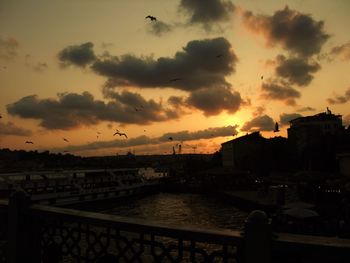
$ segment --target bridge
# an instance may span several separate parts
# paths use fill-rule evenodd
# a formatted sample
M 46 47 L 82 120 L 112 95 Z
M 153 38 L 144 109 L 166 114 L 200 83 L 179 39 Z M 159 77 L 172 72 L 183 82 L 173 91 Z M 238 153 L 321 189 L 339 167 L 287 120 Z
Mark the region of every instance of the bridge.
M 30 198 L 24 193 L 20 191 L 13 194 L 9 200 L 0 200 L 0 262 L 112 262 L 156 262 L 243 262 L 247 263 L 288 262 L 314 262 L 321 263 L 326 262 L 341 263 L 350 262 L 350 240 L 346 239 L 273 233 L 270 220 L 263 211 L 254 211 L 248 217 L 245 224 L 244 231 L 214 230 L 167 226 L 144 221 L 97 213 L 31 203 Z

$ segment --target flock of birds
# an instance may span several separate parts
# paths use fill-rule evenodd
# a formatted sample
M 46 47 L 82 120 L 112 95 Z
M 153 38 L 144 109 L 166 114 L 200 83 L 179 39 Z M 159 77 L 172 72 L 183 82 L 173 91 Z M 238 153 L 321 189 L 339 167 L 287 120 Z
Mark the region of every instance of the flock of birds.
M 123 136 L 127 139 L 129 138 L 125 132 L 120 132 L 117 128 L 113 135 L 114 136 L 119 135 L 120 137 Z M 155 16 L 149 15 L 144 18 L 148 19 L 152 22 L 157 22 L 157 18 Z M 175 144 L 177 145 L 173 146 L 173 152 L 175 152 L 175 146 L 176 147 L 178 147 L 180 152 L 182 143 L 183 142 Z M 177 77 L 169 80 L 168 82 L 176 82 L 181 80 L 182 79 Z M 137 112 L 142 111 L 143 107 L 142 105 L 139 107 L 134 107 L 135 111 Z M 274 132 L 279 132 L 279 126 L 277 122 L 276 121 Z M 25 140 L 25 144 L 34 144 L 34 142 L 32 141 L 27 140 L 26 142 Z M 197 147 L 198 146 L 186 145 L 190 147 L 194 150 L 194 153 Z M 220 59 L 219 58 L 223 57 L 223 54 L 218 54 L 217 53 L 216 58 Z M 171 136 L 169 136 L 167 140 L 172 141 L 175 139 Z M 101 134 L 101 132 L 97 132 L 97 136 L 96 134 L 97 140 Z M 65 142 L 69 143 L 69 140 L 66 138 L 62 138 Z M 65 150 L 64 153 L 68 153 L 70 151 Z M 8 67 L 4 66 L 1 68 L 5 69 Z M 261 80 L 263 80 L 263 76 L 261 76 Z M 0 116 L 0 120 L 2 118 L 1 114 Z M 146 130 L 143 131 L 146 132 Z M 213 133 L 212 136 L 214 136 Z

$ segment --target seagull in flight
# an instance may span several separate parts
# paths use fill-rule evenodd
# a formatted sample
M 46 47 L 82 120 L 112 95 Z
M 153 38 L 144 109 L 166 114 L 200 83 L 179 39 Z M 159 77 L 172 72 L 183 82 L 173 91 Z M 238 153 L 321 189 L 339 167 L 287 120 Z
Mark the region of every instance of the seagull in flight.
M 113 135 L 113 136 L 117 135 L 121 136 L 125 136 L 125 138 L 128 138 L 126 134 L 125 133 L 121 133 L 117 130 Z
M 279 126 L 277 122 L 276 121 L 275 126 L 274 132 L 279 132 L 280 130 L 279 131 Z
M 31 141 L 27 141 L 24 143 L 29 144 L 35 144 Z
M 149 18 L 151 22 L 152 21 L 157 21 L 157 18 L 153 16 L 149 15 L 145 17 L 145 19 Z
M 63 139 L 64 141 L 69 142 L 68 139 L 64 138 Z

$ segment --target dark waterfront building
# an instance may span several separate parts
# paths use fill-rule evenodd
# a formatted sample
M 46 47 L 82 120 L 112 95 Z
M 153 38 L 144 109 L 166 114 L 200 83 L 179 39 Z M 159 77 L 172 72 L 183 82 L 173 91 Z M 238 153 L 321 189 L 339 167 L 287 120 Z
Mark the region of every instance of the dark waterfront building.
M 312 116 L 300 117 L 290 121 L 290 128 L 288 128 L 288 138 L 291 148 L 298 159 L 298 166 L 300 169 L 324 171 L 331 171 L 336 172 L 338 169 L 337 159 L 336 157 L 338 152 L 349 152 L 350 148 L 349 139 L 349 133 L 342 124 L 342 116 L 333 114 L 327 108 L 327 112 L 320 113 Z
M 276 137 L 268 139 L 261 136 L 260 132 L 253 132 L 253 133 L 245 135 L 222 144 L 222 158 L 223 166 L 239 170 L 247 170 L 263 174 L 273 170 L 284 170 L 288 167 L 290 167 L 290 157 L 287 139 L 282 137 Z

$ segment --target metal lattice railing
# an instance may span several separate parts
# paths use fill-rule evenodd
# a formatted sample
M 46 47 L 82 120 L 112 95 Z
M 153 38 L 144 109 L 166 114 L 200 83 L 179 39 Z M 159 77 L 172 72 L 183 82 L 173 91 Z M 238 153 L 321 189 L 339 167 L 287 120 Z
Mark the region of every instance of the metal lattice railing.
M 7 235 L 8 223 L 7 225 L 8 217 L 8 202 L 6 201 L 0 200 L 0 263 L 5 262 L 7 262 L 7 248 L 8 240 Z
M 238 232 L 197 230 L 160 226 L 113 216 L 87 212 L 78 212 L 73 210 L 40 206 L 35 205 L 33 208 L 41 223 L 41 243 L 43 250 L 43 255 L 54 246 L 61 251 L 65 262 L 95 262 L 104 257 L 112 257 L 119 262 L 237 262 L 238 253 L 242 238 Z

